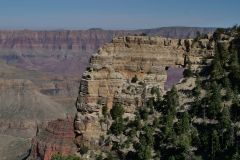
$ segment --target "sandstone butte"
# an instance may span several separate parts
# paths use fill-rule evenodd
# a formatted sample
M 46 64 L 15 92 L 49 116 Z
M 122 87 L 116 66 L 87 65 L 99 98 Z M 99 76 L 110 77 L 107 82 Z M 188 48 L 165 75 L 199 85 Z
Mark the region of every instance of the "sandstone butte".
M 167 91 L 163 88 L 168 78 L 167 69 L 169 67 L 182 71 L 187 61 L 191 61 L 193 69 L 198 68 L 203 57 L 206 57 L 213 54 L 213 42 L 208 39 L 202 39 L 193 44 L 193 39 L 172 39 L 159 37 L 139 36 L 127 36 L 121 37 L 113 38 L 112 42 L 102 46 L 97 53 L 92 55 L 89 66 L 82 76 L 79 89 L 79 94 L 76 103 L 77 113 L 75 117 L 74 122 L 68 119 L 50 122 L 46 129 L 42 129 L 33 140 L 32 151 L 29 159 L 39 159 L 50 160 L 51 156 L 57 153 L 68 154 L 75 154 L 82 146 L 86 146 L 90 149 L 96 149 L 100 148 L 101 137 L 104 137 L 111 123 L 110 119 L 103 122 L 102 108 L 105 104 L 109 111 L 114 103 L 119 102 L 123 104 L 125 111 L 125 116 L 131 117 L 136 108 L 142 105 L 149 98 L 152 87 L 158 87 L 163 95 Z M 137 82 L 132 82 L 133 77 L 137 77 Z

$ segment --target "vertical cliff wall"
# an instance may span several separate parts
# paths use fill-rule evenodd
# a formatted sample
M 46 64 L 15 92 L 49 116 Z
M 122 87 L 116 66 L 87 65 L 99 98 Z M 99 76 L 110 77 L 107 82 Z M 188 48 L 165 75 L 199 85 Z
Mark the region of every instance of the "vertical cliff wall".
M 158 37 L 136 36 L 129 36 L 124 37 L 114 38 L 112 42 L 104 45 L 98 52 L 92 56 L 90 64 L 87 71 L 83 74 L 80 86 L 80 91 L 76 105 L 78 112 L 75 121 L 75 131 L 77 135 L 77 143 L 80 145 L 84 144 L 90 146 L 98 146 L 98 141 L 100 136 L 106 134 L 107 126 L 100 124 L 101 114 L 101 109 L 103 105 L 107 105 L 108 109 L 110 110 L 114 101 L 120 101 L 124 104 L 125 112 L 132 113 L 136 107 L 141 105 L 144 101 L 145 97 L 147 97 L 152 87 L 157 87 L 164 93 L 164 84 L 167 78 L 166 69 L 168 66 L 179 67 L 184 64 L 184 60 L 185 46 L 178 45 L 178 39 L 170 39 Z

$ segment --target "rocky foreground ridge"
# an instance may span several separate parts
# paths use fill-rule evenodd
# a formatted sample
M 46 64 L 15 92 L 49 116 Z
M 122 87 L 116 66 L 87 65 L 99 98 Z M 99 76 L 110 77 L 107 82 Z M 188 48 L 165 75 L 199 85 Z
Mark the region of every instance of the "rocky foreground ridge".
M 152 88 L 158 88 L 162 94 L 165 92 L 164 87 L 168 76 L 167 71 L 169 67 L 182 70 L 182 69 L 187 63 L 191 62 L 193 68 L 197 69 L 201 64 L 202 59 L 213 54 L 214 45 L 209 37 L 199 40 L 185 39 L 172 39 L 159 37 L 137 36 L 128 36 L 122 37 L 114 38 L 111 43 L 106 44 L 100 48 L 98 52 L 91 57 L 90 65 L 84 73 L 80 85 L 80 89 L 76 104 L 77 109 L 77 113 L 74 124 L 75 128 L 77 146 L 80 148 L 86 146 L 91 149 L 95 149 L 101 146 L 101 141 L 105 135 L 111 123 L 111 119 L 104 120 L 103 122 L 104 116 L 101 109 L 106 105 L 109 112 L 115 102 L 119 102 L 123 105 L 125 112 L 125 117 L 130 117 L 134 113 L 135 109 L 145 103 L 149 96 Z

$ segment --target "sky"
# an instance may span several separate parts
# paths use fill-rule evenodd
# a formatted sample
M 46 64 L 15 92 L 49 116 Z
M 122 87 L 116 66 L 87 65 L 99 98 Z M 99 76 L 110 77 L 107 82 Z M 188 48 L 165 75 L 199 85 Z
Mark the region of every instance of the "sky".
M 96 28 L 111 29 L 137 29 L 154 28 L 172 26 L 210 27 L 229 27 L 240 23 L 240 0 L 0 0 L 0 29 L 80 29 Z

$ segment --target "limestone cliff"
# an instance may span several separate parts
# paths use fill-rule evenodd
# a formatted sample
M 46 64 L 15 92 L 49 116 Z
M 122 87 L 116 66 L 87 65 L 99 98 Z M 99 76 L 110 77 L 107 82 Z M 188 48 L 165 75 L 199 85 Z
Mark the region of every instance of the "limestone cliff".
M 127 36 L 123 37 L 114 38 L 112 42 L 104 45 L 98 52 L 91 57 L 90 65 L 87 70 L 83 75 L 80 85 L 80 90 L 76 105 L 78 112 L 75 119 L 75 124 L 76 141 L 78 146 L 85 145 L 91 148 L 97 147 L 101 136 L 104 136 L 111 121 L 102 123 L 102 108 L 105 104 L 109 111 L 115 102 L 121 102 L 124 107 L 126 116 L 130 115 L 134 112 L 136 107 L 141 106 L 150 95 L 151 88 L 158 88 L 164 94 L 164 85 L 167 79 L 167 68 L 182 68 L 189 60 L 194 66 L 199 66 L 202 58 L 205 56 L 211 56 L 213 48 L 212 48 L 212 43 L 207 39 L 195 42 L 190 39 L 184 40 L 163 38 L 161 37 L 135 36 Z

